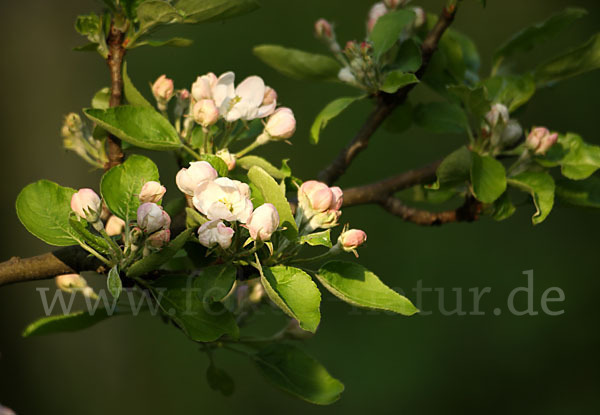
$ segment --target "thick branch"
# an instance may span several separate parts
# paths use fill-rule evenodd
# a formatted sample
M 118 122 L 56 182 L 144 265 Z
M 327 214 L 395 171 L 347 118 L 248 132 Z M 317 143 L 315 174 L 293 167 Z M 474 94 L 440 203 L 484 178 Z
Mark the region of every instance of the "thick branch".
M 369 141 L 371 137 L 378 128 L 393 111 L 400 105 L 404 103 L 409 92 L 413 89 L 416 84 L 411 84 L 399 89 L 395 94 L 389 94 L 381 92 L 377 96 L 377 104 L 375 109 L 371 113 L 361 128 L 351 141 L 338 155 L 331 164 L 321 171 L 319 175 L 320 180 L 331 185 L 337 181 L 345 172 L 355 157 L 368 146 Z M 421 66 L 415 75 L 420 79 L 424 75 L 431 57 L 435 51 L 440 40 L 445 31 L 450 25 L 454 19 L 456 11 L 456 6 L 445 7 L 437 22 L 425 39 L 421 47 L 422 61 Z
M 372 203 L 380 203 L 396 192 L 420 184 L 434 181 L 437 168 L 442 160 L 438 160 L 423 167 L 418 169 L 410 170 L 401 174 L 371 184 L 345 189 L 343 190 L 344 199 L 343 206 L 349 206 Z
M 107 41 L 109 48 L 109 55 L 107 59 L 107 63 L 109 67 L 111 80 L 110 97 L 109 106 L 114 107 L 120 105 L 122 101 L 123 86 L 122 69 L 125 50 L 123 46 L 124 34 L 112 24 Z M 122 163 L 124 156 L 121 147 L 121 141 L 113 135 L 109 135 L 108 140 L 108 147 L 107 151 L 108 161 L 105 166 L 105 170 L 108 170 L 116 165 Z
M 477 220 L 482 207 L 481 203 L 469 196 L 462 206 L 454 210 L 435 212 L 426 211 L 407 206 L 400 200 L 394 197 L 390 197 L 380 203 L 383 208 L 390 213 L 399 217 L 406 221 L 412 222 L 419 225 L 428 226 L 433 226 L 456 222 L 471 222 Z

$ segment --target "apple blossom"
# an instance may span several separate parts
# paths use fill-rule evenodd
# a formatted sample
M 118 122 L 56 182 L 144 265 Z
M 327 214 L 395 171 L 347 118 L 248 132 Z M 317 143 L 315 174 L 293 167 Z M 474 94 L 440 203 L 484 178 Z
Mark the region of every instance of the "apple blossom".
M 254 210 L 246 223 L 246 226 L 250 233 L 250 237 L 255 240 L 266 241 L 270 239 L 272 234 L 275 232 L 279 225 L 279 215 L 274 205 L 270 203 L 265 203 Z
M 144 231 L 149 234 L 162 229 L 168 229 L 170 226 L 171 220 L 168 214 L 158 205 L 154 203 L 149 202 L 141 204 L 137 211 L 137 222 L 139 227 Z
M 98 221 L 102 208 L 102 202 L 99 196 L 91 189 L 87 188 L 81 189 L 72 196 L 70 205 L 72 210 L 80 217 L 91 223 L 94 223 Z
M 269 118 L 265 126 L 263 133 L 257 138 L 257 142 L 262 145 L 273 139 L 278 140 L 283 140 L 291 137 L 294 133 L 296 129 L 296 121 L 292 110 L 286 107 L 283 107 L 276 110 Z
M 407 2 L 408 4 L 408 0 L 384 0 L 384 4 L 390 9 L 395 9 L 399 7 L 400 6 L 404 6 Z
M 558 139 L 558 133 L 551 133 L 547 128 L 543 127 L 537 127 L 532 130 L 529 134 L 526 140 L 526 146 L 536 154 L 542 155 L 546 153 L 548 149 L 556 143 Z
M 229 107 L 230 107 L 231 101 L 235 96 L 235 89 L 234 85 L 235 75 L 233 72 L 229 71 L 222 74 L 218 77 L 213 87 L 211 88 L 212 98 L 219 109 L 220 114 L 225 114 Z
M 165 111 L 167 107 L 167 104 L 173 96 L 174 92 L 174 85 L 172 80 L 168 78 L 163 74 L 156 80 L 152 86 L 152 92 L 157 102 L 158 107 L 160 111 Z
M 340 210 L 343 200 L 343 195 L 342 190 L 338 187 L 329 187 L 324 183 L 313 180 L 310 180 L 303 183 L 298 190 L 298 199 L 300 208 L 306 213 L 321 213 L 330 210 Z
M 206 247 L 210 248 L 218 244 L 221 248 L 226 249 L 231 245 L 232 239 L 235 232 L 232 228 L 228 227 L 220 220 L 212 220 L 201 225 L 198 231 L 198 237 L 201 244 Z
M 215 153 L 215 155 L 225 162 L 229 171 L 233 170 L 235 168 L 236 164 L 236 159 L 235 155 L 231 154 L 228 149 L 221 149 Z
M 492 106 L 490 110 L 485 117 L 489 125 L 493 128 L 500 122 L 503 124 L 507 124 L 509 119 L 509 112 L 507 107 L 503 104 L 497 103 Z
M 205 127 L 211 126 L 217 122 L 219 115 L 219 111 L 215 103 L 212 99 L 202 99 L 194 104 L 192 111 L 192 114 L 195 121 L 202 126 Z
M 274 103 L 276 104 L 278 96 L 276 92 L 272 87 L 266 86 L 265 89 L 262 105 L 264 106 L 268 106 Z
M 164 229 L 150 235 L 147 240 L 148 245 L 154 248 L 161 248 L 165 246 L 169 243 L 170 239 L 171 233 L 169 229 Z
M 331 23 L 325 19 L 321 18 L 315 22 L 314 28 L 316 37 L 325 39 L 329 40 L 333 39 L 333 29 Z
M 217 82 L 217 78 L 215 74 L 210 72 L 202 76 L 197 77 L 196 81 L 192 85 L 191 92 L 193 97 L 195 101 L 200 101 L 204 99 L 213 99 L 213 89 Z
M 350 229 L 345 231 L 340 235 L 338 239 L 341 245 L 345 250 L 350 251 L 355 249 L 362 244 L 367 240 L 367 236 L 365 232 L 361 230 L 355 229 Z
M 86 297 L 94 299 L 98 297 L 92 288 L 88 286 L 87 282 L 81 275 L 73 273 L 74 274 L 66 274 L 55 277 L 55 283 L 59 289 L 68 293 L 76 292 L 80 292 Z
M 212 181 L 206 180 L 199 184 L 196 189 L 192 200 L 195 207 L 210 220 L 217 220 L 238 221 L 244 224 L 251 215 L 253 208 L 250 198 L 250 191 L 248 185 L 239 181 L 221 177 Z
M 383 2 L 379 2 L 374 4 L 370 10 L 368 15 L 367 26 L 367 32 L 370 33 L 373 29 L 378 19 L 384 15 L 388 13 L 389 10 Z
M 339 72 L 338 73 L 338 79 L 339 79 L 343 82 L 345 82 L 351 84 L 355 84 L 356 82 L 356 78 L 353 73 L 350 67 L 346 66 L 342 68 L 341 68 Z
M 122 219 L 114 215 L 111 215 L 108 220 L 105 226 L 106 233 L 110 236 L 116 236 L 122 234 L 125 228 L 126 224 Z
M 158 182 L 154 181 L 148 181 L 143 185 L 139 195 L 138 196 L 140 202 L 145 203 L 147 202 L 158 203 L 162 200 L 163 197 L 166 192 L 166 188 Z
M 197 186 L 204 181 L 217 179 L 218 175 L 217 171 L 213 168 L 211 164 L 205 161 L 198 161 L 194 162 L 191 162 L 189 168 L 183 168 L 176 174 L 176 183 L 179 189 L 184 193 L 192 197 Z
M 5 406 L 0 405 L 0 415 L 16 415 L 16 413 L 11 409 Z

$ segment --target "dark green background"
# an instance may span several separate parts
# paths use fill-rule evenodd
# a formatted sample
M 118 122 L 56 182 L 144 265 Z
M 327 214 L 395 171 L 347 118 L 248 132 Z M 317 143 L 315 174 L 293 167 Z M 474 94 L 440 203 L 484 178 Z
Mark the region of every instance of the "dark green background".
M 236 379 L 237 391 L 231 399 L 210 391 L 203 376 L 208 363 L 204 355 L 178 331 L 148 317 L 114 319 L 84 332 L 21 340 L 20 331 L 43 312 L 36 287 L 54 285 L 49 281 L 0 288 L 0 402 L 23 414 L 70 414 L 307 413 L 487 413 L 550 414 L 587 413 L 598 409 L 598 228 L 598 212 L 557 206 L 545 223 L 534 228 L 529 221 L 534 207 L 526 204 L 512 219 L 499 224 L 485 218 L 476 223 L 447 225 L 442 228 L 421 228 L 387 215 L 377 207 L 351 208 L 344 212 L 343 219 L 368 232 L 369 244 L 360 250 L 361 262 L 380 275 L 384 281 L 415 299 L 411 289 L 421 279 L 426 287 L 445 288 L 447 308 L 454 304 L 453 287 L 462 288 L 465 307 L 469 311 L 470 287 L 491 287 L 493 292 L 481 301 L 482 316 L 443 316 L 436 310 L 432 315 L 407 318 L 357 311 L 325 294 L 319 334 L 304 346 L 347 385 L 341 400 L 330 407 L 315 407 L 289 397 L 268 385 L 247 360 L 223 351 L 216 358 Z M 14 201 L 21 187 L 42 177 L 73 187 L 97 187 L 100 172 L 89 173 L 84 162 L 62 150 L 58 133 L 63 115 L 87 105 L 93 93 L 108 83 L 106 65 L 94 54 L 73 53 L 69 49 L 83 42 L 72 28 L 76 15 L 98 7 L 100 2 L 72 0 L 2 2 L 0 86 L 1 183 L 0 226 L 3 235 L 0 259 L 43 253 L 49 248 L 25 231 L 14 213 Z M 314 177 L 362 124 L 370 105 L 358 104 L 329 125 L 318 148 L 308 144 L 308 129 L 317 112 L 332 98 L 357 92 L 341 85 L 290 81 L 262 64 L 250 53 L 254 44 L 275 43 L 323 52 L 323 48 L 312 36 L 312 23 L 321 16 L 336 20 L 340 41 L 363 37 L 365 16 L 370 0 L 261 0 L 264 7 L 255 13 L 223 23 L 177 29 L 177 34 L 194 38 L 196 44 L 186 49 L 137 49 L 129 55 L 130 73 L 140 87 L 166 72 L 180 87 L 189 86 L 198 74 L 234 70 L 240 78 L 257 73 L 279 92 L 281 104 L 292 107 L 299 123 L 292 147 L 276 143 L 263 151 L 272 161 L 291 156 L 295 174 L 303 178 Z M 549 54 L 584 41 L 599 27 L 600 5 L 596 0 L 490 0 L 486 10 L 473 0 L 465 0 L 455 26 L 475 38 L 484 62 L 488 62 L 495 46 L 516 30 L 569 5 L 585 6 L 591 13 L 549 46 L 525 57 L 535 63 Z M 463 143 L 462 137 L 427 134 L 414 128 L 399 137 L 380 131 L 340 183 L 344 186 L 364 183 L 421 165 L 442 156 Z M 575 131 L 598 145 L 600 72 L 594 72 L 540 92 L 521 117 L 525 127 L 542 124 L 559 131 Z M 524 270 L 535 270 L 534 296 L 536 310 L 543 290 L 559 286 L 566 294 L 563 316 L 514 316 L 507 314 L 506 299 L 511 289 L 525 284 Z M 162 157 L 161 173 L 172 195 L 177 192 L 172 179 L 175 167 Z M 425 294 L 423 309 L 437 310 L 437 296 Z M 443 1 L 415 1 L 437 14 Z M 430 96 L 425 87 L 418 87 L 415 96 Z M 499 317 L 491 312 L 498 306 L 504 311 Z

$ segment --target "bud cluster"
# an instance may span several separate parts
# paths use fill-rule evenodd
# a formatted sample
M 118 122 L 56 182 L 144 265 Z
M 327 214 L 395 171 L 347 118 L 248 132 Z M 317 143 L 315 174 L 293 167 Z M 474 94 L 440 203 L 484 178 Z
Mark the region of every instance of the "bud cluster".
M 87 162 L 93 166 L 102 169 L 108 160 L 105 149 L 105 139 L 100 140 L 96 139 L 87 132 L 79 115 L 74 113 L 69 113 L 65 118 L 61 132 L 64 148 L 77 154 Z

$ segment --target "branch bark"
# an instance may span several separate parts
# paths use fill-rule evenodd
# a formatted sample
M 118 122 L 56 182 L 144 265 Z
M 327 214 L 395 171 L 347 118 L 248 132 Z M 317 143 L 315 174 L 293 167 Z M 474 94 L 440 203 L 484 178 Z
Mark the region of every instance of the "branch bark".
M 371 137 L 379 127 L 396 108 L 404 103 L 409 92 L 414 88 L 416 84 L 410 84 L 400 89 L 394 94 L 380 92 L 377 96 L 377 105 L 358 132 L 351 141 L 326 168 L 321 171 L 318 176 L 320 180 L 330 185 L 336 182 L 345 172 L 355 157 L 361 152 L 367 148 Z M 437 22 L 425 39 L 421 47 L 422 63 L 415 75 L 421 80 L 443 34 L 453 21 L 456 13 L 456 6 L 450 6 L 444 8 Z
M 107 59 L 107 63 L 109 67 L 111 81 L 109 107 L 121 106 L 123 90 L 123 82 L 122 73 L 123 61 L 125 53 L 125 48 L 123 47 L 124 33 L 118 29 L 112 24 L 107 41 L 109 48 L 109 55 Z M 105 171 L 117 165 L 122 163 L 124 156 L 121 147 L 121 140 L 110 134 L 108 140 L 108 147 L 107 151 L 108 161 L 105 166 Z
M 383 208 L 390 213 L 401 218 L 406 221 L 412 222 L 419 225 L 426 226 L 436 226 L 454 222 L 471 222 L 477 220 L 481 211 L 482 203 L 469 196 L 466 199 L 464 204 L 457 209 L 439 212 L 433 212 L 422 210 L 407 206 L 400 200 L 394 197 L 390 197 L 379 203 Z

